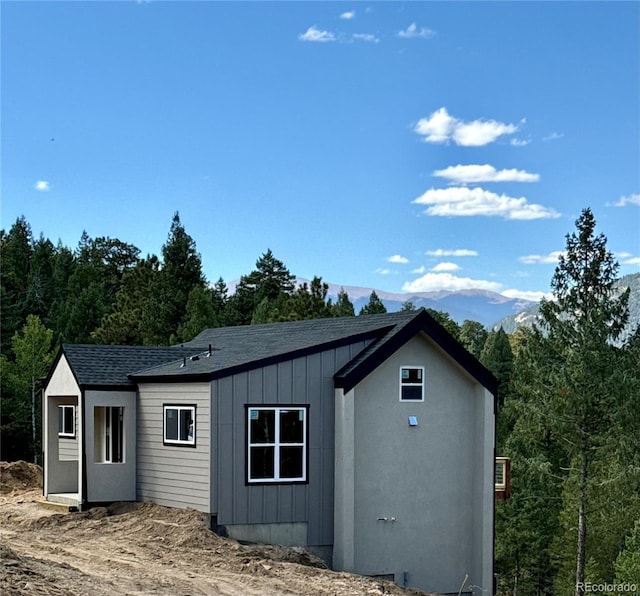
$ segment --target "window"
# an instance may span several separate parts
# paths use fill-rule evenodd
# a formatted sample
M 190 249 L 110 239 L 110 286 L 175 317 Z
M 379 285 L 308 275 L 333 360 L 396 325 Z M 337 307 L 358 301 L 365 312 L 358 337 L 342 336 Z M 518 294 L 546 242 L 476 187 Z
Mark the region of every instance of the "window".
M 195 446 L 195 419 L 196 407 L 193 405 L 186 406 L 170 405 L 164 405 L 164 443 L 170 445 L 178 445 Z
M 400 367 L 400 401 L 424 401 L 424 367 Z
M 504 500 L 510 498 L 510 478 L 511 474 L 510 465 L 510 459 L 505 457 L 496 457 L 495 464 L 495 498 L 498 500 Z
M 124 463 L 124 407 L 118 406 L 99 406 L 94 408 L 94 461 L 97 463 Z
M 307 478 L 307 407 L 248 407 L 248 483 L 291 482 L 304 482 Z
M 58 405 L 58 436 L 62 437 L 75 438 L 75 405 Z

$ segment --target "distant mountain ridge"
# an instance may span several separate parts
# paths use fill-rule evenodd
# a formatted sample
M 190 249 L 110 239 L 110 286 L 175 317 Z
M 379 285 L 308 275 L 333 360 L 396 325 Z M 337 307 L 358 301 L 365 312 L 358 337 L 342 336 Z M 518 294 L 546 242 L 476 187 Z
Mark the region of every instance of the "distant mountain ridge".
M 533 301 L 506 297 L 498 293 L 479 289 L 409 293 L 393 293 L 367 287 L 333 284 L 327 282 L 329 286 L 327 297 L 335 303 L 340 290 L 344 289 L 354 306 L 356 315 L 368 303 L 370 295 L 374 290 L 385 306 L 388 312 L 395 312 L 400 310 L 405 302 L 411 301 L 416 308 L 423 307 L 445 312 L 457 323 L 462 324 L 466 319 L 479 322 L 489 329 L 498 329 L 501 325 L 507 333 L 512 333 L 520 325 L 530 325 L 538 314 L 538 303 Z M 631 287 L 629 327 L 634 329 L 640 322 L 640 273 L 625 276 L 619 279 L 619 287 Z M 310 284 L 310 280 L 296 277 L 296 285 Z M 237 280 L 228 284 L 229 294 L 234 294 Z
M 537 303 L 532 301 L 510 298 L 494 292 L 483 290 L 444 291 L 409 293 L 394 293 L 382 291 L 376 289 L 376 293 L 389 312 L 399 311 L 405 302 L 411 301 L 417 309 L 421 307 L 447 312 L 451 318 L 460 325 L 466 320 L 477 321 L 488 327 L 505 317 L 516 314 Z M 334 284 L 329 284 L 328 297 L 335 301 L 340 290 L 345 290 L 354 306 L 356 314 L 368 303 L 371 293 L 374 289 L 355 286 L 342 286 Z
M 617 286 L 622 292 L 630 287 L 629 310 L 629 321 L 626 329 L 626 333 L 632 332 L 640 323 L 640 273 L 625 275 L 618 280 Z M 533 303 L 520 312 L 510 315 L 499 321 L 493 326 L 496 328 L 502 327 L 506 333 L 513 333 L 520 326 L 531 326 L 535 321 L 539 315 L 539 304 Z

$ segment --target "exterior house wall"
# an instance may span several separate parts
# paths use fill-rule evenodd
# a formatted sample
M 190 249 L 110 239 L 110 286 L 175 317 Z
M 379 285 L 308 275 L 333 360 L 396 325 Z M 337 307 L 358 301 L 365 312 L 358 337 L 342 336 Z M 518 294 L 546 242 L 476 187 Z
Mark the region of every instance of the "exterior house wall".
M 81 484 L 81 469 L 79 465 L 82 430 L 80 422 L 81 416 L 80 388 L 77 384 L 66 358 L 62 356 L 51 376 L 43 394 L 43 444 L 45 455 L 44 494 L 55 493 L 77 493 Z M 76 405 L 75 416 L 75 438 L 58 437 L 58 405 Z
M 116 501 L 136 501 L 136 391 L 86 391 L 84 403 L 85 407 L 85 428 L 86 436 L 97 440 L 86 440 L 86 462 L 87 492 L 86 499 L 89 503 Z M 104 438 L 103 424 L 105 419 L 97 414 L 97 408 L 123 407 L 123 461 L 119 463 L 107 463 L 102 461 L 102 456 L 97 447 L 97 442 Z
M 210 514 L 210 488 L 212 471 L 210 467 L 210 456 L 211 416 L 210 403 L 211 383 L 143 383 L 139 385 L 137 419 L 137 500 L 150 501 L 170 507 L 190 507 Z M 196 405 L 195 446 L 163 445 L 163 406 L 168 404 Z M 224 452 L 229 453 L 229 446 L 224 446 Z
M 336 389 L 336 400 L 340 410 L 336 425 L 340 433 L 336 440 L 343 450 L 336 458 L 336 539 L 334 563 L 335 567 L 367 575 L 393 575 L 397 582 L 439 593 L 458 593 L 468 573 L 467 585 L 474 584 L 490 591 L 492 570 L 493 489 L 482 477 L 494 478 L 488 467 L 493 465 L 493 403 L 470 377 L 424 335 L 420 334 L 408 342 L 346 395 Z M 399 397 L 399 376 L 401 366 L 423 366 L 425 370 L 425 401 L 400 402 Z M 417 416 L 418 426 L 409 426 L 408 416 Z
M 351 344 L 222 378 L 213 382 L 212 398 L 217 431 L 212 452 L 212 469 L 215 469 L 211 511 L 217 515 L 217 523 L 225 527 L 231 536 L 241 540 L 258 541 L 268 539 L 271 543 L 315 547 L 324 557 L 333 544 L 334 442 L 334 374 L 361 351 L 369 342 L 359 341 Z M 308 405 L 308 456 L 307 483 L 248 485 L 246 481 L 247 415 L 246 405 Z

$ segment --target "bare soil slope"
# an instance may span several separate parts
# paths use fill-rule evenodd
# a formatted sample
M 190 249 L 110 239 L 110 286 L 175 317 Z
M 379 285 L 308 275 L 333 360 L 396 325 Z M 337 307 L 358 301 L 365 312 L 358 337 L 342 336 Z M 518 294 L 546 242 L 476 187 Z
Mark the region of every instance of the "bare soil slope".
M 148 503 L 120 503 L 71 514 L 48 508 L 43 502 L 41 486 L 41 470 L 35 465 L 24 462 L 0 463 L 0 595 L 85 595 L 97 596 L 163 594 L 174 596 L 201 595 L 340 595 L 420 595 L 424 593 L 404 589 L 392 583 L 326 569 L 321 561 L 302 549 L 268 546 L 247 546 L 218 536 L 208 530 L 205 516 L 197 511 L 167 508 Z

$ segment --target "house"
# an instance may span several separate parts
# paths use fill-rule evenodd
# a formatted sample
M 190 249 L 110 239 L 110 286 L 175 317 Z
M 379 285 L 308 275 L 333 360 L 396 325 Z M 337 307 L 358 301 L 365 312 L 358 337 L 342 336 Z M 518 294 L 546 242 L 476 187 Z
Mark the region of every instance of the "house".
M 152 501 L 166 506 L 195 508 L 210 515 L 212 528 L 240 540 L 306 547 L 330 561 L 334 569 L 388 578 L 405 585 L 445 594 L 493 592 L 494 439 L 496 379 L 424 310 L 408 312 L 204 330 L 192 341 L 177 347 L 63 345 L 54 362 L 43 391 L 44 494 L 46 498 L 80 508 L 117 500 Z

